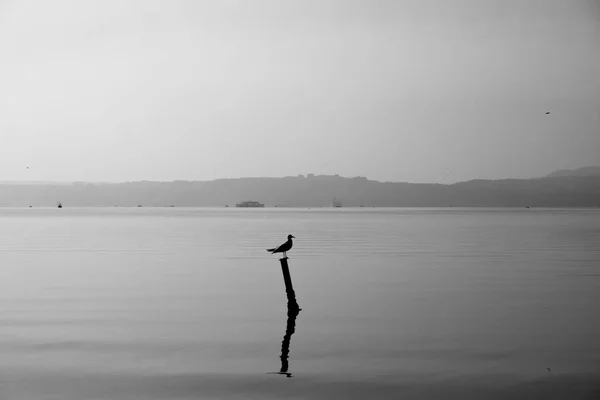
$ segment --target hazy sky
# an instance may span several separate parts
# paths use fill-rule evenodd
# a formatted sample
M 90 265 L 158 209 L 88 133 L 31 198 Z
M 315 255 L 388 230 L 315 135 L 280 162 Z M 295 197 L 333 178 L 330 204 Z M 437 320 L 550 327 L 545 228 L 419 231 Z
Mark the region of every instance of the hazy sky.
M 279 176 L 313 173 L 367 176 L 371 179 L 418 182 L 450 182 L 475 178 L 527 177 L 543 175 L 557 169 L 600 164 L 600 0 L 213 0 L 0 0 L 0 180 L 105 181 L 150 180 L 204 180 L 224 177 Z

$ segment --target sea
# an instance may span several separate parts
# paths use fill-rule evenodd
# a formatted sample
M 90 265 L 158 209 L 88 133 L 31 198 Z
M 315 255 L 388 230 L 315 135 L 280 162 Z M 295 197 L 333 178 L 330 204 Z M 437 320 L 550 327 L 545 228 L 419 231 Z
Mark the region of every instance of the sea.
M 255 209 L 215 208 L 6 208 L 0 209 L 0 400 L 337 399 L 600 399 L 600 209 L 432 208 L 274 208 Z M 265 251 L 284 242 L 290 233 L 296 237 L 286 259 L 300 312 L 290 314 L 279 255 Z

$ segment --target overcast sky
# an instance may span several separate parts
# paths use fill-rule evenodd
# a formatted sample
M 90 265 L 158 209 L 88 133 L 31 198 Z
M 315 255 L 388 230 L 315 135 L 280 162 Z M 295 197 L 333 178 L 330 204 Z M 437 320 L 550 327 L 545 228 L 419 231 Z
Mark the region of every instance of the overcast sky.
M 250 176 L 282 176 L 311 173 L 369 177 L 377 180 L 447 183 L 475 178 L 534 177 L 562 168 L 600 165 L 600 0 L 217 0 L 0 0 L 0 180 L 72 181 L 195 180 Z

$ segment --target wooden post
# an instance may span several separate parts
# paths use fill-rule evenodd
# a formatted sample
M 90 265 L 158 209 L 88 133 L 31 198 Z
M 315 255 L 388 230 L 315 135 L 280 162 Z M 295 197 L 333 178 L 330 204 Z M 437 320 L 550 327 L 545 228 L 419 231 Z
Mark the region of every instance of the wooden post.
M 282 258 L 280 260 L 285 286 L 288 303 L 288 309 L 294 309 L 300 311 L 299 305 L 297 303 L 295 295 L 287 262 L 287 258 Z

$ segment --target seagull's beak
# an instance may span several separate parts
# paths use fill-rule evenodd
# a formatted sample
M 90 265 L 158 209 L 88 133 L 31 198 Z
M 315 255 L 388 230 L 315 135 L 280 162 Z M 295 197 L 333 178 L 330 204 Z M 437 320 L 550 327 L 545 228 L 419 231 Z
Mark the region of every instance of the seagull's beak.
M 291 237 L 293 238 L 297 238 L 296 237 L 292 235 Z

